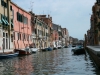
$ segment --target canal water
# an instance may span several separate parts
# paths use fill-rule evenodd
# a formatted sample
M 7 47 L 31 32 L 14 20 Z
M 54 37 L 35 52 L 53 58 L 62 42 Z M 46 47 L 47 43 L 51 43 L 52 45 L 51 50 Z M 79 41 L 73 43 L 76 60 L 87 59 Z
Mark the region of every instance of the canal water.
M 26 56 L 22 56 L 13 58 L 5 59 L 0 60 L 0 75 L 100 75 L 100 73 L 98 69 L 96 67 L 93 62 L 90 58 L 88 54 L 86 55 L 73 55 L 72 51 L 71 53 L 71 48 L 67 48 L 63 49 L 56 50 L 44 52 L 38 52 L 34 54 Z

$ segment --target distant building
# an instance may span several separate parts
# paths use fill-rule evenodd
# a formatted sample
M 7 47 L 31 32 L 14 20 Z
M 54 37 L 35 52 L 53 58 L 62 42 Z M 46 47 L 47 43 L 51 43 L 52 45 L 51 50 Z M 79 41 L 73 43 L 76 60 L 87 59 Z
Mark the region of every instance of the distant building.
M 62 28 L 62 33 L 63 39 L 62 37 L 63 41 L 63 44 L 66 46 L 70 45 L 69 44 L 69 33 L 67 29 L 66 28 Z
M 72 45 L 73 43 L 73 37 L 70 36 L 69 39 L 69 44 Z
M 78 44 L 78 38 L 73 38 L 73 44 L 76 44 L 74 45 Z

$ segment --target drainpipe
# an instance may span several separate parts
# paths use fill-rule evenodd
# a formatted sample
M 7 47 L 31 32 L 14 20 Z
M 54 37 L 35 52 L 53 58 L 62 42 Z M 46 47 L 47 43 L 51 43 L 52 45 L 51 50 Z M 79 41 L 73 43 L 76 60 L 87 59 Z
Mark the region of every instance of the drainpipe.
M 8 19 L 8 23 L 10 24 L 9 27 L 8 31 L 9 37 L 9 48 L 10 50 L 10 46 L 11 34 L 11 27 L 10 14 L 10 4 L 11 0 L 7 0 L 8 8 L 7 9 L 8 13 L 7 11 Z

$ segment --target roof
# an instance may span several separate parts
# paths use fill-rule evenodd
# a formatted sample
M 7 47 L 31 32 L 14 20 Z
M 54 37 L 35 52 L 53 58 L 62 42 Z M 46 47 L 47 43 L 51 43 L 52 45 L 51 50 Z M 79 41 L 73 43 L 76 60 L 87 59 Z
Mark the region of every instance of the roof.
M 11 4 L 15 5 L 17 7 L 28 14 L 31 14 L 22 8 L 18 6 L 18 5 L 11 1 Z

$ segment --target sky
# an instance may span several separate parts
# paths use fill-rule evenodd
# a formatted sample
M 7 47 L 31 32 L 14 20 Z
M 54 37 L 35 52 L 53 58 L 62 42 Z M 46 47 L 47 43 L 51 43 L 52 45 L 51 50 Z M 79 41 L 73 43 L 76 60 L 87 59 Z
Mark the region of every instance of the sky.
M 12 0 L 12 1 L 25 10 L 28 11 L 32 10 L 36 15 L 43 15 L 43 14 L 47 15 L 49 14 L 52 18 L 53 23 L 60 25 L 61 25 L 62 28 L 67 28 L 69 33 L 69 36 L 71 36 L 75 38 L 78 38 L 80 40 L 84 40 L 84 34 L 86 34 L 87 30 L 90 29 L 90 19 L 92 12 L 92 7 L 96 1 L 97 0 Z

